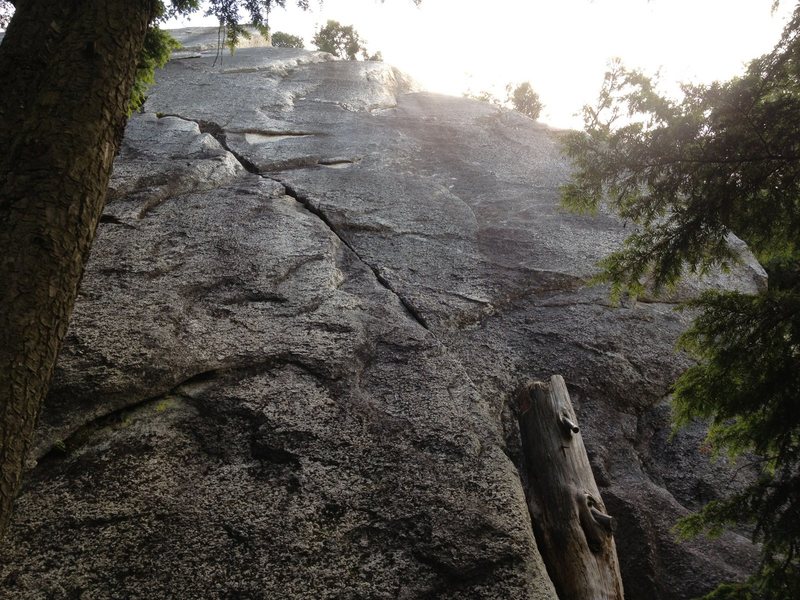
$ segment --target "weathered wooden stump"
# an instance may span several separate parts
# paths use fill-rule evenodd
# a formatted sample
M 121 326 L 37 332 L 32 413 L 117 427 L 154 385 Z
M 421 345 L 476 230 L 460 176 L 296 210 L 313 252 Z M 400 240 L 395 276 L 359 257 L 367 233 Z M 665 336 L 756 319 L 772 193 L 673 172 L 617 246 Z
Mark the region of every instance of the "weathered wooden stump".
M 560 600 L 623 600 L 623 589 L 613 536 L 616 521 L 607 514 L 593 475 L 564 379 L 557 374 L 547 382 L 532 382 L 522 388 L 518 395 L 522 443 L 529 479 L 528 501 L 536 540 Z

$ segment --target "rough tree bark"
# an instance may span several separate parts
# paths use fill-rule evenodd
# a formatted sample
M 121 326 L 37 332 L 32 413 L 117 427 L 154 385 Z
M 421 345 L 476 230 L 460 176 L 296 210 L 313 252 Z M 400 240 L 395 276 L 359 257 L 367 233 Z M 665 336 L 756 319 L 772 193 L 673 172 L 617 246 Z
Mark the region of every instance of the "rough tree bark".
M 523 449 L 529 479 L 528 500 L 536 541 L 559 597 L 564 600 L 623 600 L 622 582 L 613 538 L 614 520 L 607 513 L 594 479 L 563 377 L 556 375 L 547 382 L 532 382 L 521 389 L 517 399 L 520 409 L 520 425 Z
M 77 290 L 103 208 L 109 176 L 127 118 L 127 106 L 146 29 L 155 11 L 155 0 L 17 0 L 15 14 L 0 48 L 0 299 L 0 539 L 6 529 L 36 421 L 71 314 Z

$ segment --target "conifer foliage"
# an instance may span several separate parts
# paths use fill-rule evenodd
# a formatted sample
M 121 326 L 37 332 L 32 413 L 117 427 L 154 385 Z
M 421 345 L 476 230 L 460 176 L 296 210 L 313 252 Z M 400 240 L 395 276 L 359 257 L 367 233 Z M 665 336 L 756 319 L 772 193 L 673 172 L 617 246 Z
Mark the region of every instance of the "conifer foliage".
M 800 128 L 800 10 L 798 6 L 774 51 L 751 62 L 744 74 L 724 83 L 683 87 L 683 99 L 675 102 L 659 94 L 652 79 L 615 61 L 607 73 L 597 106 L 584 108 L 585 131 L 567 134 L 564 147 L 576 168 L 571 182 L 563 188 L 563 202 L 572 209 L 591 212 L 604 203 L 636 226 L 620 250 L 603 261 L 601 279 L 610 283 L 615 296 L 671 287 L 686 273 L 703 273 L 716 266 L 724 268 L 739 258 L 729 239 L 732 233 L 744 239 L 768 272 L 768 287 L 756 294 L 709 290 L 687 304 L 698 316 L 679 344 L 699 360 L 675 383 L 673 399 L 677 426 L 698 417 L 710 421 L 709 441 L 714 449 L 753 462 L 759 475 L 740 492 L 712 502 L 677 526 L 681 535 L 715 534 L 732 524 L 748 524 L 754 541 L 761 543 L 762 560 L 759 569 L 747 582 L 723 585 L 706 598 L 780 600 L 800 597 Z

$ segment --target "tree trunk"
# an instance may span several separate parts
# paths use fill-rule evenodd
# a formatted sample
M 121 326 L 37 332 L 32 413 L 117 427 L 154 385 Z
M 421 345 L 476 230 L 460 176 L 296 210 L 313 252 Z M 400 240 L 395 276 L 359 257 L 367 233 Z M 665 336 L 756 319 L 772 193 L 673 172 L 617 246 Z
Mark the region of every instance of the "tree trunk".
M 559 597 L 564 600 L 623 600 L 623 589 L 613 537 L 614 519 L 608 516 L 594 479 L 565 383 L 561 376 L 555 375 L 547 382 L 532 382 L 519 391 L 520 422 L 523 450 L 529 478 L 528 499 L 536 541 Z
M 103 208 L 111 167 L 126 123 L 128 102 L 146 29 L 154 14 L 155 0 L 17 0 L 15 14 L 0 48 L 0 235 L 0 538 L 7 527 L 36 421 L 72 311 L 78 287 Z

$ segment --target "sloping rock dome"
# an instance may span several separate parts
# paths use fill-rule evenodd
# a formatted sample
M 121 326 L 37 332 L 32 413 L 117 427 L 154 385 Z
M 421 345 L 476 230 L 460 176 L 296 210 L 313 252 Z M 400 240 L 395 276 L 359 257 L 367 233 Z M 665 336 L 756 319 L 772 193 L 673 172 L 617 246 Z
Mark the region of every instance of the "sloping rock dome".
M 534 540 L 524 492 L 533 471 L 547 466 L 523 464 L 513 396 L 525 381 L 561 373 L 568 383 L 598 485 L 609 510 L 620 522 L 616 535 L 627 598 L 687 599 L 746 573 L 756 555 L 747 540 L 736 535 L 678 544 L 670 530 L 676 518 L 733 485 L 729 467 L 703 456 L 701 425 L 670 438 L 668 397 L 671 381 L 688 362 L 672 349 L 688 318 L 667 301 L 611 305 L 605 288 L 586 285 L 597 261 L 620 243 L 627 231 L 615 217 L 568 215 L 559 206 L 559 189 L 570 171 L 559 151 L 557 131 L 488 104 L 416 91 L 410 78 L 382 63 L 333 61 L 328 54 L 250 47 L 213 66 L 214 53 L 168 63 L 141 114 L 132 117 L 115 169 L 109 200 L 40 426 L 35 451 L 8 538 L 0 552 L 0 596 L 11 598 L 556 598 Z M 757 268 L 744 267 L 711 283 L 751 290 L 762 278 Z M 693 283 L 682 294 L 710 283 Z

